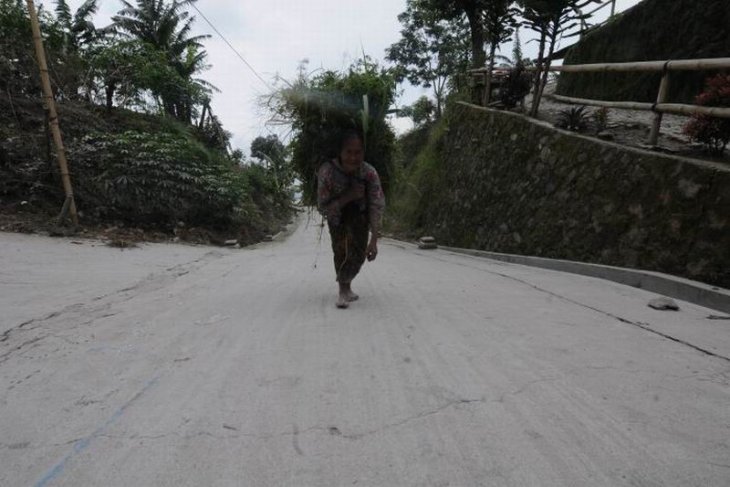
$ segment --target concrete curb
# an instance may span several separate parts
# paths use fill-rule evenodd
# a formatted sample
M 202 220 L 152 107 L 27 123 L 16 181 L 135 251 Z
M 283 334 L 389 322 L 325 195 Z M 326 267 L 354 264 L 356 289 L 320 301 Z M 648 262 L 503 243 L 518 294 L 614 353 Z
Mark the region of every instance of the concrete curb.
M 486 251 L 439 246 L 440 250 L 483 258 L 581 275 L 602 279 L 638 288 L 726 313 L 730 313 L 730 290 L 725 289 L 686 279 L 662 273 L 572 261 L 498 253 Z
M 439 247 L 447 251 L 495 260 L 593 277 L 607 280 L 634 287 L 720 311 L 730 314 L 730 291 L 698 282 L 661 273 L 571 261 L 536 257 L 496 253 L 492 252 L 448 247 Z

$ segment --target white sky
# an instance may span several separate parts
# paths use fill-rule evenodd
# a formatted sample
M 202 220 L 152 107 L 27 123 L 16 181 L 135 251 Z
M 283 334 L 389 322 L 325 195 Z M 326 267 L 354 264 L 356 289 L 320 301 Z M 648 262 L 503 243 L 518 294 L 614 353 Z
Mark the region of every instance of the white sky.
M 383 60 L 385 48 L 399 39 L 400 26 L 396 16 L 405 9 L 406 0 L 199 0 L 196 5 L 203 13 L 265 80 L 270 81 L 278 74 L 286 79 L 292 79 L 301 60 L 308 58 L 310 70 L 321 68 L 339 70 L 348 66 L 364 52 L 377 60 Z M 257 97 L 268 92 L 267 88 L 211 29 L 205 21 L 196 14 L 195 34 L 206 33 L 213 36 L 205 42 L 209 63 L 213 66 L 201 76 L 218 87 L 222 92 L 214 95 L 212 106 L 214 112 L 221 120 L 225 129 L 233 133 L 232 146 L 248 153 L 251 140 L 260 135 L 266 135 L 276 128 L 266 126 L 266 115 L 258 108 Z M 122 5 L 119 0 L 100 0 L 100 10 L 94 21 L 97 26 L 107 25 Z M 411 103 L 422 94 L 430 94 L 430 90 L 405 86 L 398 105 Z M 525 56 L 535 57 L 536 43 L 528 43 L 531 34 L 523 29 L 521 33 Z M 621 11 L 639 2 L 639 0 L 617 0 L 617 10 Z M 394 121 L 395 130 L 400 132 L 409 127 L 409 120 L 399 119 Z M 74 12 L 84 0 L 67 0 Z M 505 44 L 501 51 L 504 56 L 511 57 L 511 44 Z M 596 18 L 605 18 L 608 14 L 608 8 Z M 49 9 L 55 3 L 51 0 L 45 2 Z

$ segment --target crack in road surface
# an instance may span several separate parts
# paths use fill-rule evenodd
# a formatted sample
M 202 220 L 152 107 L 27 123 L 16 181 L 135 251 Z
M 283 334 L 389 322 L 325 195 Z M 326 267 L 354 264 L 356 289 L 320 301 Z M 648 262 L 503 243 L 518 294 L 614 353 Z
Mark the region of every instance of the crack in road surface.
M 652 328 L 650 324 L 631 320 L 617 315 L 613 313 L 591 306 L 568 297 L 549 290 L 532 283 L 519 278 L 502 273 L 447 260 L 427 253 L 417 252 L 417 254 L 426 257 L 443 262 L 460 266 L 498 276 L 517 282 L 561 300 L 601 314 L 614 319 L 622 323 L 631 325 L 664 338 L 686 346 L 709 356 L 730 362 L 730 357 L 719 354 L 706 349 L 683 340 L 661 332 Z M 460 254 L 453 254 L 462 257 L 464 257 Z
M 173 437 L 185 440 L 206 437 L 222 440 L 233 440 L 243 438 L 248 438 L 265 441 L 287 437 L 297 438 L 310 433 L 323 433 L 329 436 L 335 436 L 350 440 L 358 440 L 391 429 L 438 414 L 449 408 L 478 403 L 499 402 L 499 400 L 492 401 L 483 398 L 479 399 L 459 399 L 450 401 L 436 408 L 421 412 L 392 423 L 387 423 L 376 428 L 358 433 L 357 432 L 343 433 L 339 426 L 314 426 L 301 430 L 295 425 L 291 431 L 264 434 L 260 433 L 250 433 L 238 431 L 237 428 L 224 424 L 220 427 L 229 430 L 236 431 L 236 433 L 226 434 L 217 434 L 206 430 L 189 433 L 182 433 L 174 431 L 151 435 L 142 434 L 120 435 L 104 433 L 93 434 L 87 438 L 103 438 L 128 441 L 147 440 L 155 441 Z M 82 437 L 52 446 L 72 444 L 87 439 Z M 543 381 L 534 381 L 521 388 L 525 389 L 534 383 Z M 513 394 L 521 393 L 521 389 Z M 294 440 L 295 444 L 298 445 L 298 440 Z M 298 448 L 298 453 L 302 450 Z
M 306 248 L 319 228 L 298 231 L 291 240 L 255 250 L 225 253 L 229 258 L 207 265 L 215 256 L 200 259 L 191 267 L 167 265 L 159 274 L 112 284 L 123 289 L 9 332 L 0 344 L 0 380 L 10 383 L 0 398 L 0 484 L 7 485 L 242 485 L 422 485 L 565 486 L 659 485 L 694 487 L 728 485 L 727 444 L 722 426 L 727 424 L 727 363 L 633 328 L 655 318 L 642 301 L 599 280 L 574 282 L 549 273 L 431 254 L 446 264 L 391 247 L 375 265 L 367 265 L 357 282 L 362 298 L 345 315 L 333 307 L 331 266 L 311 269 Z M 687 323 L 700 345 L 724 330 L 688 308 Z M 727 355 L 727 335 L 705 346 Z M 159 264 L 162 247 L 135 262 Z M 192 258 L 190 253 L 179 251 L 172 263 Z M 596 307 L 638 318 L 631 321 Z
M 0 354 L 0 365 L 7 361 L 11 356 L 48 337 L 54 337 L 72 343 L 60 336 L 47 333 L 28 339 L 17 345 L 10 345 L 12 337 L 21 332 L 30 332 L 44 327 L 47 322 L 58 319 L 65 319 L 74 313 L 80 318 L 87 318 L 75 324 L 72 328 L 86 326 L 98 320 L 114 316 L 118 313 L 116 312 L 103 313 L 112 307 L 131 300 L 143 292 L 147 293 L 155 291 L 175 282 L 177 278 L 188 274 L 227 254 L 216 250 L 208 252 L 199 258 L 167 268 L 164 273 L 152 273 L 134 285 L 100 296 L 93 298 L 90 304 L 76 303 L 42 317 L 29 320 L 8 329 L 0 335 L 0 344 L 9 349 Z M 37 324 L 39 326 L 28 327 L 33 324 Z
M 112 416 L 89 435 L 85 437 L 67 442 L 66 444 L 73 444 L 73 451 L 69 453 L 51 468 L 35 485 L 35 487 L 44 487 L 56 479 L 64 470 L 67 464 L 76 456 L 88 448 L 93 440 L 99 438 L 107 428 L 116 423 L 125 412 L 129 408 L 152 387 L 157 384 L 159 380 L 159 375 L 147 381 L 143 387 L 118 409 Z

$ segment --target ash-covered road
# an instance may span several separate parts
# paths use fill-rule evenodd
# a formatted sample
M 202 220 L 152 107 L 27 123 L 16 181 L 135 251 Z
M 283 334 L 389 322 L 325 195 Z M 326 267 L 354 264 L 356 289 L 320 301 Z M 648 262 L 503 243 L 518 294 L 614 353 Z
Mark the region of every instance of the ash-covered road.
M 92 244 L 0 233 L 0 486 L 119 486 L 728 486 L 730 475 L 730 321 L 706 319 L 713 311 L 680 302 L 680 313 L 661 312 L 647 308 L 651 293 L 599 280 L 436 251 L 421 251 L 396 242 L 383 241 L 377 262 L 367 264 L 353 287 L 362 297 L 347 310 L 336 310 L 334 276 L 326 231 L 319 251 L 319 228 L 304 221 L 287 240 L 240 250 L 153 244 L 123 251 Z

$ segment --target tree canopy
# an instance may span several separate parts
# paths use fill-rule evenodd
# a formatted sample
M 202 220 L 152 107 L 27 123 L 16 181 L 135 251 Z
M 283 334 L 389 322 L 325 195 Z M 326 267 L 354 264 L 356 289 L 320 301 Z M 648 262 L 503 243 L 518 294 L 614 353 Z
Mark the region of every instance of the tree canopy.
M 283 189 L 289 187 L 293 182 L 294 176 L 289 155 L 289 151 L 276 134 L 265 136 L 255 137 L 250 146 L 251 157 L 259 161 L 259 163 L 266 165 L 271 171 L 277 186 Z
M 581 13 L 583 8 L 593 3 L 600 3 L 601 0 L 520 0 L 521 12 L 524 25 L 539 35 L 538 57 L 536 62 L 537 70 L 534 77 L 533 90 L 534 95 L 531 110 L 531 115 L 536 116 L 538 112 L 543 90 L 547 82 L 553 54 L 561 35 L 576 26 L 578 21 L 588 17 Z
M 138 0 L 133 4 L 126 0 L 121 0 L 124 6 L 113 19 L 117 33 L 126 38 L 136 40 L 143 44 L 145 48 L 161 54 L 167 66 L 173 70 L 176 76 L 167 83 L 162 82 L 150 88 L 154 95 L 159 97 L 166 112 L 180 120 L 189 123 L 192 119 L 194 106 L 202 104 L 210 94 L 212 86 L 203 80 L 193 77 L 199 72 L 207 69 L 206 59 L 207 54 L 203 48 L 202 41 L 211 36 L 205 35 L 189 36 L 195 18 L 183 8 L 198 0 Z
M 411 84 L 433 89 L 436 117 L 440 118 L 445 97 L 445 91 L 449 78 L 465 70 L 468 66 L 469 58 L 468 28 L 462 16 L 456 16 L 450 19 L 443 19 L 437 10 L 432 8 L 422 0 L 408 0 L 406 11 L 397 16 L 402 26 L 400 40 L 386 49 L 386 59 L 394 64 L 396 80 L 400 81 L 407 79 Z

